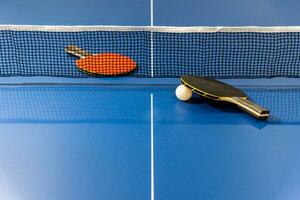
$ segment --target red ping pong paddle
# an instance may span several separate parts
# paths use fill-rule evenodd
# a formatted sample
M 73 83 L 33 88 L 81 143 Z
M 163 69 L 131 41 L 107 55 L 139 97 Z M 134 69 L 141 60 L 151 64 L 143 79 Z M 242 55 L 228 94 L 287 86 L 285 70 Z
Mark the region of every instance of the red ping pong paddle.
M 119 75 L 126 74 L 136 69 L 136 62 L 129 57 L 120 54 L 114 53 L 106 53 L 92 54 L 74 45 L 70 45 L 65 48 L 65 52 L 69 53 L 76 56 L 80 58 L 81 59 L 76 60 L 76 64 L 77 68 L 86 73 L 91 74 L 110 76 L 114 76 Z

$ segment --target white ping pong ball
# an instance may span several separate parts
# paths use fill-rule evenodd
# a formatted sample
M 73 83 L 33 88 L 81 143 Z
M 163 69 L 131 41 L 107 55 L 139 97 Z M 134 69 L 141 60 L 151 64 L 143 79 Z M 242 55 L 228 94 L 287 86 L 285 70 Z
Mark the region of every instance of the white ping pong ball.
M 191 99 L 192 95 L 192 90 L 184 85 L 179 85 L 176 89 L 175 94 L 176 92 L 176 96 L 179 100 L 184 101 L 189 101 L 187 100 Z

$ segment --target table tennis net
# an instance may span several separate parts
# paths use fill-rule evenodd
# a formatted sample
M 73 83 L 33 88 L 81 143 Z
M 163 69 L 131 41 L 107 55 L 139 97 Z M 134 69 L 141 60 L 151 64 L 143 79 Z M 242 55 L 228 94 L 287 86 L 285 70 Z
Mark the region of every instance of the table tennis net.
M 198 75 L 219 78 L 259 78 L 282 77 L 300 77 L 300 27 L 238 27 L 234 28 L 226 27 L 138 27 L 91 26 L 0 26 L 0 76 L 49 76 L 85 78 L 91 76 L 77 69 L 75 65 L 76 57 L 66 53 L 64 50 L 67 45 L 75 45 L 93 54 L 102 53 L 118 53 L 129 57 L 137 63 L 137 69 L 126 76 L 141 77 L 178 77 L 182 75 Z

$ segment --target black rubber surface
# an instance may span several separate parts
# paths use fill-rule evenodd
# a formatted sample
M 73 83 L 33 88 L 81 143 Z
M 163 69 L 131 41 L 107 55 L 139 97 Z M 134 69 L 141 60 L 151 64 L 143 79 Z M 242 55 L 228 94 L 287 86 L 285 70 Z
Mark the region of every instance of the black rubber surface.
M 214 96 L 221 97 L 247 97 L 247 95 L 242 91 L 232 86 L 222 82 L 213 79 L 201 77 L 199 76 L 182 76 L 181 79 L 182 82 L 193 89 L 195 89 L 200 93 L 207 93 Z

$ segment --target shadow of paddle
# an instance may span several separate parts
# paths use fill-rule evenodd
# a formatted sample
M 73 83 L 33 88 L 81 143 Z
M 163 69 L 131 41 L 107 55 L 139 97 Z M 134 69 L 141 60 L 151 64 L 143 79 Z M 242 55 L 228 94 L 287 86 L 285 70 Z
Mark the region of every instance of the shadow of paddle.
M 234 105 L 231 103 L 226 102 L 222 101 L 217 101 L 206 98 L 197 97 L 193 97 L 186 103 L 195 104 L 206 104 L 214 108 L 223 112 L 232 113 L 243 113 L 243 111 L 235 105 Z
M 200 97 L 195 97 L 193 96 L 190 100 L 185 103 L 196 105 L 200 105 L 199 106 L 203 105 L 208 106 L 218 111 L 219 112 L 228 113 L 232 114 L 243 115 L 242 119 L 247 119 L 243 121 L 252 126 L 256 128 L 261 129 L 265 127 L 267 125 L 268 121 L 259 120 L 249 114 L 245 112 L 237 106 L 231 103 L 222 101 L 218 101 L 206 98 Z M 220 122 L 226 123 L 225 121 L 227 121 L 227 123 L 230 123 L 229 121 L 220 118 L 219 121 Z M 234 123 L 235 119 L 233 119 L 231 120 L 233 121 L 229 120 L 233 123 Z

